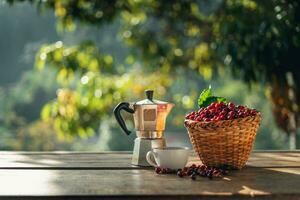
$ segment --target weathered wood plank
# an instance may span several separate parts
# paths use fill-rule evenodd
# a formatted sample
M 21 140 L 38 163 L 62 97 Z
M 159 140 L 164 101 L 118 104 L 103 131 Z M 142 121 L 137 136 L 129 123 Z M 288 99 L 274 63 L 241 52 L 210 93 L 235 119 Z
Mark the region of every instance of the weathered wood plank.
M 28 152 L 0 152 L 0 169 L 9 169 L 38 168 L 51 169 L 49 168 L 58 169 L 74 169 L 78 168 L 93 169 L 106 169 L 110 168 L 115 169 L 135 169 L 136 167 L 131 165 L 131 152 L 108 152 L 110 153 L 102 152 L 98 153 L 62 152 L 42 152 L 38 153 Z M 250 157 L 247 165 L 253 167 L 300 167 L 300 152 L 253 152 Z M 196 155 L 191 152 L 190 163 L 200 163 L 200 161 Z
M 180 178 L 175 175 L 157 175 L 151 170 L 140 169 L 130 170 L 31 170 L 0 170 L 0 197 L 23 197 L 29 196 L 48 197 L 54 196 L 58 198 L 64 196 L 119 197 L 123 195 L 126 196 L 169 196 L 178 197 L 183 196 L 190 197 L 218 197 L 222 196 L 226 197 L 241 196 L 239 197 L 252 196 L 280 196 L 285 195 L 289 196 L 300 197 L 300 192 L 299 188 L 300 182 L 300 168 L 247 168 L 240 171 L 236 171 L 221 179 L 210 180 L 205 178 L 200 178 L 195 181 L 193 181 L 188 178 Z
M 209 180 L 201 177 L 197 181 L 193 181 L 188 178 L 179 178 L 174 175 L 157 175 L 150 169 L 133 168 L 130 164 L 131 152 L 101 152 L 100 153 L 72 152 L 0 152 L 0 199 L 116 199 L 151 199 L 155 198 L 164 199 L 172 199 L 175 197 L 181 199 L 214 199 L 218 197 L 224 199 L 239 199 L 250 198 L 254 196 L 261 199 L 300 199 L 300 152 L 267 152 L 254 152 L 250 157 L 247 168 L 240 171 L 236 171 L 222 179 Z M 190 162 L 200 162 L 198 158 L 191 152 Z
M 101 153 L 95 154 L 97 153 L 89 154 L 75 154 L 71 153 L 67 154 L 46 154 L 42 153 L 36 154 L 29 154 L 24 153 L 20 154 L 0 154 L 0 169 L 9 168 L 16 168 L 14 169 L 21 168 L 118 168 L 136 168 L 133 166 L 131 166 L 131 154 L 121 154 L 115 153 L 105 154 Z

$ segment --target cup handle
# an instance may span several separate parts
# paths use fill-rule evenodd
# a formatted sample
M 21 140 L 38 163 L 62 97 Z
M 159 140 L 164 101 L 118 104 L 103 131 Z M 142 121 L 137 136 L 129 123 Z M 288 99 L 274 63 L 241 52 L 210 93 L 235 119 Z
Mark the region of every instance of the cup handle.
M 151 151 L 149 151 L 146 155 L 146 159 L 149 164 L 155 167 L 157 167 L 157 165 L 153 158 L 155 157 L 155 153 Z

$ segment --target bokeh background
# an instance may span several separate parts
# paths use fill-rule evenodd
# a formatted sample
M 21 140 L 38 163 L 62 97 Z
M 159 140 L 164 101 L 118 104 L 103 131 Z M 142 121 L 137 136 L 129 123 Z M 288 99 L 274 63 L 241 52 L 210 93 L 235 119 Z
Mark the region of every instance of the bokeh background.
M 61 150 L 88 151 L 113 150 L 132 150 L 135 134 L 128 137 L 123 133 L 115 122 L 112 112 L 115 105 L 122 101 L 134 102 L 145 98 L 144 89 L 154 89 L 156 99 L 172 102 L 176 104 L 167 120 L 166 138 L 169 145 L 191 146 L 183 123 L 185 114 L 197 108 L 197 99 L 201 91 L 211 85 L 216 95 L 225 97 L 238 104 L 243 104 L 260 110 L 264 116 L 255 144 L 255 149 L 292 149 L 299 148 L 299 101 L 300 71 L 299 67 L 300 39 L 300 7 L 298 1 L 278 0 L 229 0 L 165 1 L 117 0 L 107 1 L 67 0 L 63 1 L 31 0 L 0 0 L 0 150 L 40 151 Z M 124 113 L 128 126 L 132 129 L 132 116 Z

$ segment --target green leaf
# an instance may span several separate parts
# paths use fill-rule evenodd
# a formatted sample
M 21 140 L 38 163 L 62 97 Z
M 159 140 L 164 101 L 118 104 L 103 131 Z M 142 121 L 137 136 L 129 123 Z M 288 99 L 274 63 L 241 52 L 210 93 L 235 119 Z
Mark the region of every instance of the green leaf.
M 204 89 L 201 93 L 198 99 L 198 104 L 199 108 L 206 107 L 210 105 L 211 103 L 216 102 L 226 102 L 226 98 L 222 97 L 213 96 L 211 87 L 210 85 L 208 89 Z
M 217 102 L 222 102 L 227 103 L 227 99 L 224 97 L 215 97 L 217 98 Z
M 203 105 L 205 101 L 207 101 L 208 98 L 212 96 L 212 92 L 211 87 L 210 85 L 208 89 L 204 89 L 201 93 L 198 99 L 198 106 L 200 107 L 204 107 L 201 105 Z

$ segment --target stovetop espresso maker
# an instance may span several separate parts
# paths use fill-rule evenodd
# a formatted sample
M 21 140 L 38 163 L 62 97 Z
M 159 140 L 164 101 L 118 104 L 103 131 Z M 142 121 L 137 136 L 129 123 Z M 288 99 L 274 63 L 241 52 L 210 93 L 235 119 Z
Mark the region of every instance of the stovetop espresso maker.
M 150 166 L 146 160 L 146 156 L 147 152 L 154 148 L 162 148 L 166 147 L 165 137 L 163 137 L 165 128 L 166 120 L 167 116 L 175 104 L 166 102 L 153 99 L 153 90 L 146 90 L 146 99 L 139 101 L 135 103 L 122 102 L 117 105 L 114 110 L 114 114 L 117 121 L 124 132 L 128 135 L 132 132 L 128 130 L 128 129 L 120 113 L 121 110 L 124 110 L 128 112 L 133 114 L 134 120 L 134 124 L 136 132 L 137 137 L 134 142 L 134 147 L 132 161 L 132 165 L 145 166 Z

